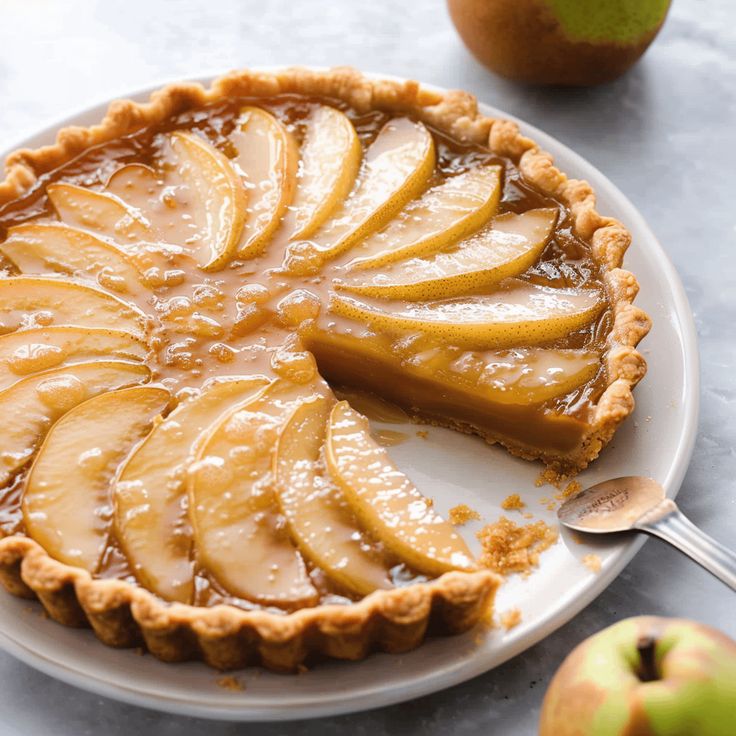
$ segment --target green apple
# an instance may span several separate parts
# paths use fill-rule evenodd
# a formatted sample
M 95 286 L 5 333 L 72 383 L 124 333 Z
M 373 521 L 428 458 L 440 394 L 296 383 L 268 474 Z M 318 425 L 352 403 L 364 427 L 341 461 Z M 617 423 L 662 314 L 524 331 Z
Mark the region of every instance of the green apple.
M 643 616 L 624 620 L 598 633 L 579 644 L 565 660 L 553 678 L 545 696 L 541 714 L 539 736 L 728 736 L 736 733 L 736 642 L 721 632 L 694 621 Z
M 515 80 L 540 84 L 591 85 L 615 79 L 636 62 L 656 36 L 663 23 L 671 0 L 448 0 L 450 15 L 463 41 L 479 61 L 497 73 Z

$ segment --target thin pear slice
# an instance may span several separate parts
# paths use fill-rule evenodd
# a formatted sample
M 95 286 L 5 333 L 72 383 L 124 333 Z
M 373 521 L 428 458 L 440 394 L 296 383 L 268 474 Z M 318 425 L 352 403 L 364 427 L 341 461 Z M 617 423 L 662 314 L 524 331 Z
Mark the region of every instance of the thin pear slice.
M 362 152 L 360 142 L 354 127 L 346 115 L 333 107 L 322 105 L 312 112 L 306 124 L 306 131 L 301 150 L 301 168 L 296 191 L 291 208 L 294 224 L 291 240 L 309 238 L 323 224 L 336 208 L 347 197 L 353 186 L 360 167 Z
M 202 212 L 200 240 L 197 246 L 197 259 L 203 269 L 208 270 L 221 269 L 230 262 L 242 234 L 245 221 L 247 196 L 241 180 L 229 160 L 213 146 L 201 137 L 189 132 L 175 132 L 169 137 L 170 148 L 175 160 L 174 165 L 177 177 L 188 187 Z
M 140 290 L 140 273 L 122 250 L 88 232 L 62 224 L 30 222 L 10 228 L 7 239 L 0 245 L 0 251 L 13 262 L 20 272 L 26 274 L 46 274 L 54 272 L 76 276 L 92 276 L 104 287 L 119 293 L 134 293 Z
M 234 162 L 244 175 L 248 186 L 247 216 L 238 248 L 238 256 L 242 258 L 253 258 L 262 252 L 278 227 L 294 193 L 299 159 L 297 146 L 291 135 L 275 117 L 264 110 L 256 107 L 244 107 L 241 112 L 241 128 L 231 134 L 230 140 L 239 152 Z
M 376 268 L 409 258 L 425 256 L 465 237 L 485 224 L 495 214 L 501 194 L 502 169 L 498 166 L 480 166 L 448 179 L 427 191 L 422 197 L 409 203 L 387 227 L 364 241 L 355 251 L 355 257 L 349 265 L 356 268 Z
M 424 336 L 418 336 L 409 341 L 362 329 L 360 325 L 348 323 L 338 328 L 328 328 L 324 319 L 321 324 L 313 322 L 302 335 L 303 344 L 315 355 L 320 368 L 330 380 L 346 385 L 359 384 L 405 406 L 430 406 L 442 397 L 459 406 L 475 407 L 485 416 L 503 415 L 507 408 L 534 406 L 553 398 L 567 394 L 593 378 L 601 367 L 601 356 L 593 350 L 530 347 L 490 351 L 470 351 L 441 344 Z
M 113 329 L 128 332 L 137 337 L 145 337 L 147 317 L 142 312 L 127 302 L 97 288 L 69 280 L 51 277 L 17 276 L 0 280 L 0 333 L 8 332 L 19 328 L 55 325 L 71 325 L 94 328 Z
M 117 196 L 124 201 L 133 203 L 137 201 L 141 193 L 146 193 L 151 196 L 155 196 L 163 183 L 161 176 L 153 169 L 145 164 L 131 163 L 122 166 L 111 174 L 105 186 L 105 191 Z M 146 207 L 138 207 L 143 211 Z
M 386 450 L 375 442 L 371 436 L 368 420 L 353 410 L 346 401 L 334 405 L 329 419 L 326 449 L 326 458 L 329 471 L 342 490 L 350 506 L 365 528 L 410 567 L 420 572 L 435 576 L 453 570 L 468 570 L 474 567 L 472 555 L 464 541 L 454 530 L 452 526 L 436 513 L 429 502 L 391 461 Z
M 44 372 L 21 380 L 0 393 L 0 415 L 3 419 L 3 437 L 0 452 L 0 487 L 8 482 L 12 476 L 27 463 L 53 423 L 75 406 L 95 395 L 121 387 L 145 382 L 150 375 L 148 368 L 140 364 L 121 361 L 98 361 L 73 365 Z
M 492 225 L 459 244 L 456 248 L 425 258 L 410 259 L 381 270 L 360 272 L 351 280 L 341 284 L 340 288 L 357 294 L 388 299 L 422 300 L 453 297 L 494 286 L 507 278 L 516 276 L 524 272 L 536 262 L 551 236 L 557 216 L 556 209 L 535 209 L 519 215 L 510 213 L 495 218 Z
M 207 199 L 191 184 L 192 166 L 174 151 L 169 137 L 163 151 L 163 166 L 159 171 L 140 164 L 127 164 L 116 170 L 109 178 L 106 189 L 146 214 L 152 225 L 155 236 L 155 242 L 141 242 L 125 249 L 131 261 L 144 276 L 144 281 L 156 286 L 161 274 L 171 270 L 191 271 L 211 256 L 208 229 L 208 208 L 216 209 L 216 201 Z M 219 152 L 213 149 L 215 158 L 219 161 Z M 223 169 L 230 176 L 230 169 Z
M 96 358 L 111 357 L 143 361 L 148 353 L 148 348 L 144 342 L 129 333 L 114 330 L 83 328 L 71 326 L 24 329 L 0 336 L 0 390 L 3 390 L 25 376 L 72 363 L 86 362 Z
M 194 591 L 191 538 L 186 509 L 186 473 L 197 440 L 219 417 L 233 406 L 248 400 L 268 383 L 260 376 L 218 380 L 206 385 L 201 393 L 178 406 L 163 422 L 156 426 L 121 469 L 114 490 L 116 535 L 135 575 L 145 587 L 167 600 L 191 603 Z
M 298 406 L 282 430 L 274 457 L 274 484 L 281 511 L 287 520 L 291 534 L 302 554 L 340 586 L 359 595 L 367 595 L 377 589 L 387 589 L 393 586 L 379 555 L 371 551 L 342 495 L 319 469 L 321 451 L 325 442 L 327 423 L 334 401 L 331 397 L 319 396 Z
M 404 118 L 398 118 L 387 123 L 366 151 L 356 187 L 346 201 L 311 238 L 317 245 L 323 258 L 335 258 L 387 223 L 407 203 L 423 191 L 434 169 L 435 161 L 435 149 L 432 136 L 423 124 Z
M 189 508 L 200 562 L 230 594 L 266 605 L 273 605 L 292 609 L 314 604 L 318 598 L 301 556 L 285 532 L 278 529 L 278 511 L 272 487 L 272 457 L 280 430 L 296 404 L 304 400 L 305 387 L 277 382 L 251 401 L 224 415 L 199 445 L 195 462 L 189 471 Z
M 162 170 L 155 170 L 148 166 L 134 163 L 124 165 L 111 174 L 104 190 L 117 196 L 146 215 L 151 224 L 158 247 L 168 251 L 177 247 L 187 252 L 192 259 L 196 249 L 191 246 L 201 243 L 205 226 L 206 214 L 197 192 L 192 190 L 186 177 L 181 176 L 177 165 L 181 162 L 174 152 L 169 141 L 164 150 Z M 140 267 L 140 263 L 136 259 L 136 265 Z
M 127 204 L 121 199 L 113 194 L 95 191 L 69 183 L 62 182 L 48 185 L 46 192 L 54 208 L 62 221 L 68 225 L 91 231 L 100 236 L 110 238 L 123 244 L 153 239 L 153 230 L 151 224 L 141 211 Z
M 111 524 L 112 508 L 111 482 L 118 466 L 151 428 L 155 419 L 165 410 L 170 397 L 169 392 L 162 388 L 143 386 L 112 391 L 89 399 L 67 412 L 51 429 L 39 450 L 26 481 L 22 504 L 23 516 L 26 532 L 57 560 L 95 573 L 108 542 Z
M 506 348 L 521 345 L 534 345 L 556 340 L 588 325 L 603 309 L 604 301 L 600 292 L 594 289 L 559 289 L 540 286 L 512 279 L 492 294 L 426 302 L 384 302 L 362 301 L 346 296 L 333 294 L 330 301 L 330 309 L 333 313 L 368 324 L 377 329 L 423 332 L 446 344 L 481 348 Z

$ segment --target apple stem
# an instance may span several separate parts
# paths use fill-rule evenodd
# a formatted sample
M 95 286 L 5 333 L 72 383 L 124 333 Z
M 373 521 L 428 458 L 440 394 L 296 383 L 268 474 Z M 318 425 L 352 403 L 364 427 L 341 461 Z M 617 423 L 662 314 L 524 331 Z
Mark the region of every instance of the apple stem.
M 639 656 L 639 666 L 637 675 L 642 682 L 648 682 L 660 679 L 656 664 L 656 640 L 652 635 L 640 636 L 637 642 L 637 649 Z

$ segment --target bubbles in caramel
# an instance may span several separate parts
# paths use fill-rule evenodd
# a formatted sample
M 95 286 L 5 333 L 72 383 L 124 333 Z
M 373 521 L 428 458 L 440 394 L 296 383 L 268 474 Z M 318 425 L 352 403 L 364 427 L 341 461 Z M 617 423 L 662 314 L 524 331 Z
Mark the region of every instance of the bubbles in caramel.
M 474 601 L 490 596 L 496 579 L 478 570 L 466 543 L 389 459 L 390 432 L 376 442 L 366 421 L 332 390 L 371 392 L 390 414 L 466 429 L 559 469 L 579 469 L 595 456 L 606 439 L 596 421 L 597 404 L 612 383 L 608 359 L 617 312 L 607 274 L 590 242 L 576 232 L 574 216 L 561 197 L 525 181 L 518 158 L 424 121 L 410 110 L 357 109 L 336 97 L 292 93 L 261 97 L 229 96 L 171 115 L 90 148 L 46 172 L 31 190 L 0 207 L 0 252 L 5 270 L 0 281 L 0 406 L 13 414 L 2 462 L 2 481 L 22 488 L 1 501 L 6 532 L 41 545 L 52 557 L 91 576 L 135 586 L 164 601 L 206 608 L 219 604 L 281 616 L 326 604 L 350 604 L 377 590 L 399 595 L 402 588 L 455 574 L 484 590 Z

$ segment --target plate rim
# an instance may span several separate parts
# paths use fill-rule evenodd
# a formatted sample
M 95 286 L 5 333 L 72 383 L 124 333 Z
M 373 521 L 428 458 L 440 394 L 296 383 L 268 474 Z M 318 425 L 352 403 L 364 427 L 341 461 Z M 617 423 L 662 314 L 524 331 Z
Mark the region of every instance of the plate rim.
M 100 679 L 82 670 L 30 649 L 0 630 L 0 647 L 16 658 L 43 673 L 84 690 L 132 705 L 188 716 L 233 721 L 282 721 L 353 713 L 391 705 L 433 693 L 461 683 L 497 667 L 538 643 L 576 616 L 613 582 L 641 548 L 647 537 L 641 536 L 631 539 L 607 568 L 595 577 L 581 592 L 563 597 L 553 611 L 539 619 L 534 630 L 508 648 L 501 659 L 488 666 L 483 657 L 472 658 L 445 669 L 438 667 L 390 691 L 374 686 L 314 702 L 314 695 L 292 695 L 288 704 L 227 702 L 210 703 L 193 701 L 189 698 L 147 693 L 142 689 Z M 672 298 L 683 345 L 683 380 L 682 395 L 684 419 L 673 462 L 663 483 L 669 497 L 675 497 L 686 474 L 696 441 L 700 400 L 699 352 L 695 322 L 683 284 L 668 255 L 638 209 L 614 183 L 595 166 L 562 142 L 522 119 L 479 100 L 478 107 L 483 114 L 513 120 L 545 150 L 553 150 L 555 158 L 563 154 L 582 178 L 593 179 L 607 188 L 606 196 L 625 214 L 626 224 L 646 235 L 647 249 L 655 250 Z M 76 124 L 86 116 L 103 115 L 112 100 L 122 98 L 141 100 L 167 84 L 185 81 L 207 84 L 224 72 L 216 70 L 188 78 L 168 76 L 153 84 L 80 107 L 0 151 L 0 161 L 17 148 L 53 141 L 59 128 Z M 390 74 L 362 71 L 365 77 L 403 82 L 409 78 Z M 273 72 L 287 66 L 248 66 L 252 71 Z M 422 88 L 447 93 L 448 88 L 420 81 Z M 329 66 L 302 66 L 313 71 L 327 70 Z

